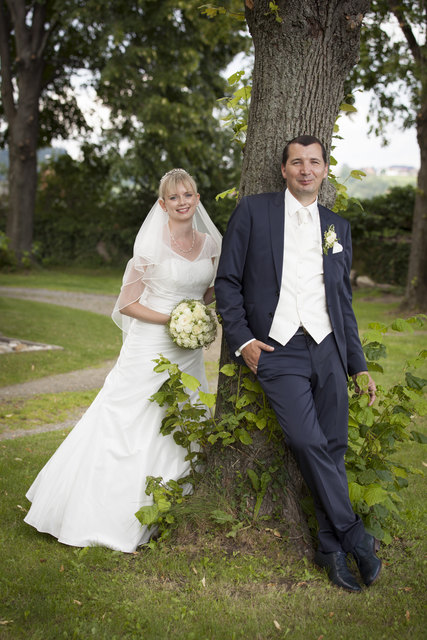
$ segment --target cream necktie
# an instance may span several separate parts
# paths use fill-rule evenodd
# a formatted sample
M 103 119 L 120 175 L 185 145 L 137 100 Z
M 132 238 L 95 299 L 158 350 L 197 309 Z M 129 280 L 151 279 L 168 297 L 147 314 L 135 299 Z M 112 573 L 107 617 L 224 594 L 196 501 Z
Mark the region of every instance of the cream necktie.
M 309 219 L 309 211 L 307 208 L 303 207 L 298 210 L 297 211 L 298 225 L 300 225 L 308 223 Z

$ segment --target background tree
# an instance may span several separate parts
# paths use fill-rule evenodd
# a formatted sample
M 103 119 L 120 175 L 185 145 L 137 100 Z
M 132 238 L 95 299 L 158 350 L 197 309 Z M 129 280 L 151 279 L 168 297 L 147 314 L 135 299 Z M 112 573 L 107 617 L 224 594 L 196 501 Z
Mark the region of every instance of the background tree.
M 161 175 L 173 167 L 182 166 L 195 176 L 203 201 L 209 203 L 209 212 L 215 220 L 226 203 L 215 203 L 214 196 L 237 177 L 240 167 L 240 157 L 230 147 L 228 135 L 220 125 L 215 106 L 226 90 L 226 81 L 221 73 L 238 53 L 247 47 L 250 38 L 242 34 L 241 25 L 225 14 L 212 21 L 200 13 L 198 0 L 165 0 L 161 1 L 147 0 L 142 3 L 111 3 L 105 19 L 112 25 L 111 42 L 105 52 L 104 66 L 96 83 L 97 94 L 110 109 L 110 116 L 114 126 L 106 139 L 111 148 L 117 148 L 118 144 L 128 147 L 119 168 L 122 180 L 133 184 L 141 203 L 140 216 L 151 203 Z M 228 6 L 241 4 L 232 0 Z
M 2 105 L 0 115 L 2 123 L 6 124 L 2 143 L 7 142 L 9 150 L 9 201 L 6 231 L 11 243 L 11 249 L 16 252 L 18 258 L 25 252 L 31 252 L 33 233 L 33 218 L 37 179 L 37 148 L 48 144 L 53 136 L 60 136 L 71 130 L 84 127 L 84 119 L 70 90 L 71 76 L 75 70 L 86 66 L 96 50 L 97 26 L 83 29 L 78 16 L 86 2 L 67 0 L 46 0 L 42 2 L 23 0 L 0 0 L 0 49 Z
M 366 90 L 373 90 L 369 119 L 373 121 L 371 129 L 375 134 L 384 136 L 385 126 L 391 122 L 399 122 L 403 129 L 416 126 L 421 161 L 413 215 L 411 247 L 404 304 L 410 308 L 425 310 L 427 298 L 427 225 L 427 46 L 426 42 L 427 6 L 424 0 L 373 0 L 362 29 L 360 64 L 352 71 L 351 82 L 353 87 L 359 86 Z
M 81 0 L 0 0 L 0 38 L 1 84 L 3 110 L 0 114 L 7 125 L 6 140 L 9 146 L 9 209 L 7 232 L 11 239 L 11 248 L 19 255 L 32 249 L 33 217 L 37 177 L 36 151 L 39 144 L 47 145 L 53 137 L 66 137 L 86 124 L 77 106 L 72 85 L 76 72 L 83 69 L 89 70 L 88 81 L 98 89 L 100 98 L 110 107 L 115 134 L 110 131 L 110 144 L 116 147 L 126 138 L 132 150 L 127 157 L 127 174 L 133 182 L 153 195 L 163 168 L 183 164 L 198 177 L 212 175 L 201 180 L 200 189 L 220 181 L 221 172 L 233 164 L 212 111 L 217 97 L 223 96 L 225 83 L 219 72 L 245 44 L 239 26 L 224 15 L 215 26 L 199 13 L 196 1 L 148 0 L 140 2 Z
M 246 18 L 253 41 L 255 53 L 251 102 L 239 195 L 281 190 L 283 185 L 280 167 L 283 148 L 287 141 L 302 133 L 315 135 L 324 141 L 329 150 L 337 113 L 345 95 L 344 86 L 345 79 L 358 58 L 360 30 L 364 15 L 369 7 L 369 0 L 331 0 L 319 3 L 315 0 L 283 0 L 273 3 L 263 0 L 246 0 Z M 223 468 L 223 486 L 235 491 L 236 472 L 242 477 L 247 477 L 247 469 L 261 459 L 266 469 L 273 456 L 261 431 L 248 452 L 248 447 L 232 449 L 226 461 L 223 453 L 213 452 L 212 464 Z M 306 529 L 306 521 L 301 511 L 302 481 L 291 454 L 286 449 L 284 462 L 287 476 L 287 489 L 279 501 L 282 509 L 281 516 L 288 521 L 292 535 L 302 542 L 301 531 Z M 219 386 L 220 390 L 217 412 L 219 416 L 228 409 L 224 398 L 233 394 L 230 379 L 220 375 Z M 272 514 L 278 503 L 274 504 L 270 490 L 263 502 L 263 511 Z M 221 364 L 230 361 L 224 342 L 221 357 Z M 330 205 L 333 196 L 323 194 L 323 201 Z

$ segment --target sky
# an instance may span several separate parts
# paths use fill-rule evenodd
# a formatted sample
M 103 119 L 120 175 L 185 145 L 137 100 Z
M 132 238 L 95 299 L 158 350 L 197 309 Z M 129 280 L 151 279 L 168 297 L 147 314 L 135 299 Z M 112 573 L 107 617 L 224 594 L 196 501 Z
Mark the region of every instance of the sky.
M 359 111 L 349 116 L 344 115 L 338 120 L 339 128 L 339 134 L 344 140 L 334 140 L 335 148 L 332 154 L 338 162 L 337 172 L 339 173 L 339 167 L 345 164 L 352 169 L 358 169 L 366 167 L 372 167 L 379 169 L 395 165 L 406 165 L 418 169 L 420 165 L 420 155 L 416 137 L 415 128 L 404 131 L 391 125 L 387 128 L 387 136 L 389 140 L 389 145 L 385 147 L 381 145 L 381 139 L 372 134 L 368 136 L 368 126 L 366 119 L 369 109 L 370 98 L 368 92 L 356 94 L 355 108 Z M 92 89 L 82 89 L 76 81 L 74 88 L 78 102 L 84 110 L 89 122 L 98 129 L 100 120 L 104 120 L 105 125 L 108 121 L 108 110 L 95 106 L 93 101 L 94 93 Z M 64 147 L 72 157 L 77 158 L 79 154 L 79 142 L 72 140 L 58 141 L 55 146 Z M 227 68 L 226 78 L 230 75 Z M 236 68 L 241 68 L 239 62 Z M 230 68 L 231 73 L 236 70 Z
M 381 145 L 381 139 L 372 134 L 368 136 L 368 125 L 366 121 L 366 116 L 369 111 L 369 104 L 370 100 L 369 93 L 357 94 L 355 106 L 359 111 L 349 117 L 343 115 L 338 121 L 339 133 L 344 139 L 333 142 L 336 146 L 333 154 L 339 165 L 346 164 L 355 169 L 366 167 L 384 168 L 393 165 L 406 165 L 419 169 L 420 163 L 420 155 L 415 128 L 403 131 L 396 127 L 390 125 L 386 131 L 390 144 L 385 147 Z

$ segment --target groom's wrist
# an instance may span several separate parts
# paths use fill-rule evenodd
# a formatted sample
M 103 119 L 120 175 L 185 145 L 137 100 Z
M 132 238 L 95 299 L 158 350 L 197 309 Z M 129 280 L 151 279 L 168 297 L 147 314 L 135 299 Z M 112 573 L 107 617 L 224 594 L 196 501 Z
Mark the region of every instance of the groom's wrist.
M 252 338 L 240 346 L 235 352 L 235 356 L 237 357 L 241 356 L 242 350 L 249 344 L 254 341 L 255 341 L 255 338 Z

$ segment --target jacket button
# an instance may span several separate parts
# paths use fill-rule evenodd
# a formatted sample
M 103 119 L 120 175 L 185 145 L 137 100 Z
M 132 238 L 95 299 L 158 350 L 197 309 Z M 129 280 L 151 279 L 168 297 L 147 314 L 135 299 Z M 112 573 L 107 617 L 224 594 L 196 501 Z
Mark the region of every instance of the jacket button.
M 268 314 L 270 318 L 273 318 L 273 313 L 272 312 L 268 312 L 270 313 Z

